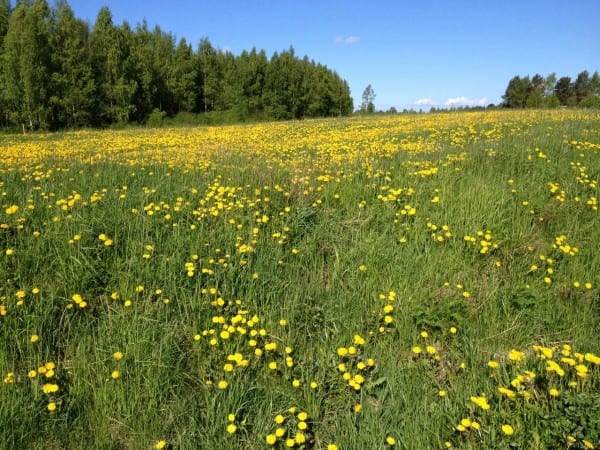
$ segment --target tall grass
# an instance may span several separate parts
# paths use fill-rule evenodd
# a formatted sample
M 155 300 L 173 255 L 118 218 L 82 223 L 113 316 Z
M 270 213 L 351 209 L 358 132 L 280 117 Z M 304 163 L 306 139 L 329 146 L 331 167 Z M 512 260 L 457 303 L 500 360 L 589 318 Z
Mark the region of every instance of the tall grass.
M 600 326 L 597 187 L 600 170 L 600 117 L 594 113 L 538 111 L 350 119 L 201 129 L 131 130 L 1 138 L 0 193 L 0 372 L 4 381 L 0 386 L 0 448 L 268 448 L 348 449 L 407 448 L 595 448 L 600 445 L 599 344 Z

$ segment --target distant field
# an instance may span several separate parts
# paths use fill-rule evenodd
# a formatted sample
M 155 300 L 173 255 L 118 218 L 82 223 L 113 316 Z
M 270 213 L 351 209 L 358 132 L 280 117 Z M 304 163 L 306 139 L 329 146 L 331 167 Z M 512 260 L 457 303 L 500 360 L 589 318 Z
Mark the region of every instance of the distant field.
M 0 136 L 0 448 L 13 449 L 232 449 L 299 448 L 307 449 L 600 448 L 600 233 L 598 190 L 600 174 L 600 113 L 579 111 L 503 111 L 322 120 L 221 127 L 125 130 Z

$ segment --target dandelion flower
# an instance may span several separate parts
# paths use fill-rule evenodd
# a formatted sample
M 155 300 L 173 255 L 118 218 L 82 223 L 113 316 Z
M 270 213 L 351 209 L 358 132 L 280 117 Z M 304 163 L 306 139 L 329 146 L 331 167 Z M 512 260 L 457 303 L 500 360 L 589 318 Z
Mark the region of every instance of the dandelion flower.
M 512 426 L 508 424 L 504 424 L 501 428 L 503 433 L 508 436 L 510 436 L 514 434 L 514 429 Z
M 42 386 L 42 391 L 46 394 L 54 393 L 58 391 L 59 390 L 59 386 L 57 384 L 53 384 L 47 383 Z
M 525 358 L 525 354 L 523 352 L 513 349 L 510 350 L 508 357 L 511 361 L 521 361 Z
M 471 396 L 470 400 L 478 406 L 480 407 L 484 410 L 489 410 L 490 408 L 486 398 L 483 396 L 478 397 L 474 396 Z
M 361 335 L 356 334 L 353 339 L 353 341 L 355 345 L 364 345 L 365 343 L 365 339 L 360 336 Z
M 296 444 L 301 445 L 305 443 L 306 441 L 306 437 L 303 432 L 298 432 L 296 435 L 294 441 L 295 439 Z

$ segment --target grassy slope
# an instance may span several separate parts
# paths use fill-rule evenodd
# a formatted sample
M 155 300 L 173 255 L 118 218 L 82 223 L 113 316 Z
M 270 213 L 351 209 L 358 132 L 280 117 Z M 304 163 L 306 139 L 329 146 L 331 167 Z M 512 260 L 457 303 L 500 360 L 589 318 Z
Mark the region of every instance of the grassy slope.
M 6 424 L 2 448 L 147 448 L 163 438 L 176 448 L 265 448 L 265 436 L 275 431 L 274 416 L 294 406 L 310 415 L 307 448 L 324 448 L 333 441 L 341 448 L 384 448 L 387 435 L 406 448 L 436 448 L 448 441 L 454 445 L 502 448 L 513 442 L 543 446 L 564 445 L 567 435 L 599 441 L 598 430 L 577 428 L 590 409 L 599 408 L 598 371 L 560 398 L 585 406 L 567 426 L 561 421 L 563 406 L 546 394 L 550 386 L 566 389 L 566 381 L 552 378 L 533 356 L 532 344 L 556 345 L 571 344 L 576 351 L 599 353 L 600 315 L 598 292 L 600 267 L 598 213 L 587 204 L 600 173 L 599 149 L 570 141 L 600 143 L 598 118 L 556 120 L 541 114 L 532 126 L 521 118 L 498 116 L 499 126 L 426 128 L 416 118 L 412 132 L 392 137 L 397 142 L 435 142 L 433 153 L 385 152 L 383 143 L 359 160 L 335 162 L 328 166 L 307 146 L 305 166 L 282 166 L 233 154 L 216 157 L 214 166 L 201 170 L 182 170 L 158 164 L 129 166 L 106 161 L 94 165 L 56 161 L 37 168 L 44 175 L 52 166 L 65 168 L 35 180 L 34 169 L 1 171 L 2 211 L 14 204 L 22 206 L 18 214 L 0 216 L 7 228 L 0 231 L 0 273 L 6 274 L 0 292 L 8 313 L 1 319 L 0 370 L 4 378 L 13 371 L 13 381 L 0 385 L 0 422 Z M 375 367 L 362 371 L 365 380 L 359 391 L 348 386 L 337 367 L 343 361 L 355 375 L 354 359 L 338 356 L 337 348 L 351 346 L 356 333 L 367 341 L 357 348 L 362 357 L 375 359 Z M 543 382 L 531 388 L 536 401 L 502 401 L 496 391 L 524 369 L 536 367 Z M 488 231 L 498 248 L 485 254 L 462 237 Z M 225 340 L 218 317 L 229 322 L 241 308 L 245 335 L 234 331 Z M 561 234 L 580 251 L 572 257 L 551 246 Z M 50 360 L 57 365 L 54 378 L 26 375 Z M 227 356 L 240 352 L 249 365 L 224 372 Z M 481 429 L 459 433 L 453 428 L 464 417 L 481 422 Z M 79 193 L 83 199 L 61 212 L 55 200 Z M 506 358 L 512 348 L 525 351 L 528 358 L 517 367 Z M 492 410 L 479 410 L 468 398 L 486 393 Z M 259 347 L 274 341 L 278 348 L 255 357 L 250 339 Z M 225 431 L 228 413 L 236 414 L 237 433 L 230 435 Z M 90 305 L 67 309 L 75 292 L 81 294 Z M 40 389 L 47 381 L 59 384 L 59 392 L 47 396 Z M 430 236 L 446 225 L 452 235 L 439 242 Z M 393 305 L 392 324 L 384 324 L 384 305 Z M 500 361 L 500 373 L 490 377 L 489 360 Z M 505 437 L 499 429 L 508 422 L 518 431 Z M 293 367 L 286 367 L 285 346 L 292 347 Z M 577 181 L 581 165 L 589 178 L 586 185 Z M 115 242 L 108 247 L 97 238 L 103 232 Z M 439 169 L 434 175 L 413 173 L 431 166 Z M 416 208 L 416 215 L 400 214 L 406 204 Z M 216 216 L 210 215 L 220 200 L 226 207 Z M 434 347 L 439 360 L 425 354 L 427 345 Z M 185 263 L 196 264 L 193 276 L 187 276 Z M 266 336 L 251 336 L 251 329 L 266 329 Z M 394 200 L 384 198 L 394 189 L 403 189 Z M 241 243 L 254 247 L 254 252 L 240 253 Z M 52 414 L 45 409 L 50 400 L 59 405 Z M 24 304 L 17 306 L 19 290 L 25 291 Z M 380 124 L 366 121 L 365 134 Z M 215 387 L 219 380 L 229 381 L 226 390 Z M 118 362 L 112 356 L 117 350 L 126 355 Z M 560 183 L 557 192 L 551 193 L 549 183 Z M 18 216 L 28 217 L 19 231 Z M 419 357 L 411 349 L 417 345 L 423 348 Z M 554 197 L 565 190 L 564 203 Z M 26 210 L 28 197 L 36 209 Z M 351 120 L 331 126 L 351 126 Z M 95 191 L 102 199 L 89 201 Z M 82 240 L 68 243 L 78 233 Z M 35 333 L 41 341 L 29 342 Z

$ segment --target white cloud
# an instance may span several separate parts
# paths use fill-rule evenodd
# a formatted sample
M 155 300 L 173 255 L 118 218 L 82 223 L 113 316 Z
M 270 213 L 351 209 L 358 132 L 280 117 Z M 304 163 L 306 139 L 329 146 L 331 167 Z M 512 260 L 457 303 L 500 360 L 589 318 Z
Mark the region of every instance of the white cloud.
M 463 96 L 457 96 L 459 97 L 450 98 L 443 104 L 447 107 L 472 106 L 485 106 L 487 103 L 487 97 L 475 98 L 470 98 Z
M 414 104 L 414 105 L 419 106 L 436 106 L 438 103 L 432 99 L 425 97 L 427 98 L 422 98 L 415 101 Z
M 360 41 L 360 37 L 358 36 L 347 36 L 339 35 L 335 38 L 335 42 L 338 44 L 342 44 L 349 45 L 356 44 Z

